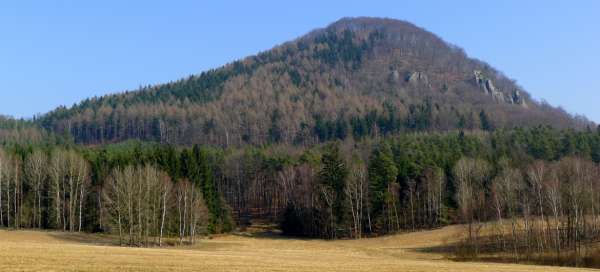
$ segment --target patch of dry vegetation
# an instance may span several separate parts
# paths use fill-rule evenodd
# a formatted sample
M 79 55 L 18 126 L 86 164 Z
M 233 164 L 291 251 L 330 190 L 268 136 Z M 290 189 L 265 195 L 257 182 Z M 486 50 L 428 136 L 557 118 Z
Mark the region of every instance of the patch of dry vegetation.
M 22 231 L 0 231 L 0 271 L 252 271 L 433 271 L 549 271 L 548 267 L 505 264 L 475 263 L 463 263 L 446 260 L 442 254 L 422 252 L 418 249 L 438 246 L 455 240 L 461 227 L 451 226 L 443 229 L 369 239 L 333 241 L 290 239 L 272 234 L 241 233 L 217 237 L 200 241 L 197 245 L 186 247 L 156 248 L 134 248 L 113 246 L 114 237 L 83 234 L 72 234 L 52 232 Z M 571 268 L 549 268 L 554 271 L 586 271 Z

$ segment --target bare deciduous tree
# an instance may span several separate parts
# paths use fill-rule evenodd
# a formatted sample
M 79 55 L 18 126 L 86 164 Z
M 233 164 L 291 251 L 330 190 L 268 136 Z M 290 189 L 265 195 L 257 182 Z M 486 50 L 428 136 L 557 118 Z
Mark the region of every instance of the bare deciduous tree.
M 33 191 L 33 226 L 41 229 L 42 223 L 42 191 L 46 180 L 47 172 L 46 173 L 47 165 L 47 158 L 45 154 L 40 151 L 36 151 L 27 158 L 25 165 L 25 173 L 27 176 L 27 180 Z
M 475 254 L 478 254 L 478 236 L 480 228 L 479 223 L 481 219 L 479 213 L 484 202 L 484 183 L 489 175 L 489 166 L 487 162 L 481 160 L 466 158 L 462 158 L 456 165 L 454 169 L 454 173 L 456 180 L 457 191 L 456 198 L 458 205 L 460 215 L 463 221 L 468 227 L 468 238 L 470 246 L 474 248 Z

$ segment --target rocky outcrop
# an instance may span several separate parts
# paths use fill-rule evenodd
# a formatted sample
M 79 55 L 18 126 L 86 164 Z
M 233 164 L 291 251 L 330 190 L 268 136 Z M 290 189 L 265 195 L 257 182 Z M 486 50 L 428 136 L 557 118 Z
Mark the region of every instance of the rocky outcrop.
M 500 102 L 505 102 L 505 103 L 521 105 L 525 107 L 527 106 L 525 100 L 522 96 L 520 90 L 516 89 L 509 95 L 506 94 L 499 89 L 495 87 L 495 86 L 492 80 L 485 76 L 483 72 L 476 70 L 474 72 L 474 80 L 477 86 L 486 94 L 492 96 L 495 101 Z
M 510 98 L 512 104 L 520 105 L 526 108 L 527 108 L 527 105 L 525 100 L 521 93 L 521 91 L 517 89 L 514 89 Z
M 428 76 L 426 74 L 422 72 L 414 72 L 407 74 L 406 78 L 405 78 L 408 83 L 415 86 L 421 85 L 428 86 L 430 85 Z
M 498 91 L 494 85 L 492 80 L 486 77 L 481 71 L 476 70 L 474 71 L 475 81 L 476 83 L 483 92 L 487 94 L 491 95 L 496 98 L 503 98 L 503 94 L 499 91 Z

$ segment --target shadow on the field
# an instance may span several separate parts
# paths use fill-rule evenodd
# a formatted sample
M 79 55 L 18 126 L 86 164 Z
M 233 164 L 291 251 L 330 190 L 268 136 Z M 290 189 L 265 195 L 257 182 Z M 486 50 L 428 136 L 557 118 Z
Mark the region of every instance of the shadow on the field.
M 565 249 L 558 255 L 550 251 L 527 253 L 525 250 L 528 245 L 521 245 L 517 249 L 517 254 L 513 253 L 514 247 L 501 248 L 498 244 L 498 238 L 493 236 L 488 236 L 480 240 L 476 247 L 465 242 L 466 241 L 460 241 L 431 247 L 417 248 L 413 250 L 423 253 L 433 253 L 445 255 L 447 259 L 455 261 L 505 263 L 515 263 L 533 265 L 558 266 L 571 267 L 600 268 L 600 249 L 597 249 L 588 251 L 586 256 L 576 257 L 576 251 Z
M 86 244 L 106 246 L 119 246 L 119 238 L 112 235 L 100 234 L 77 233 L 75 232 L 54 232 L 49 235 L 55 239 L 73 243 Z
M 231 234 L 235 236 L 250 238 L 260 239 L 277 240 L 302 240 L 306 241 L 315 239 L 303 237 L 299 237 L 284 235 L 277 225 L 271 224 L 254 224 L 247 227 L 232 233 Z
M 422 253 L 433 253 L 447 255 L 451 255 L 456 249 L 456 245 L 450 244 L 446 245 L 443 245 L 431 247 L 415 248 L 414 251 Z
M 130 244 L 127 236 L 123 237 L 122 243 L 119 242 L 119 235 L 95 233 L 97 234 L 84 233 L 54 232 L 48 234 L 53 238 L 68 243 L 97 246 L 110 246 L 119 247 L 142 248 L 161 248 L 203 250 L 213 250 L 230 247 L 236 243 L 228 242 L 219 242 L 219 241 L 207 243 L 208 240 L 212 240 L 212 236 L 198 236 L 194 244 L 191 243 L 187 237 L 182 242 L 176 237 L 163 237 L 162 246 L 159 246 L 157 237 L 150 237 L 148 241 L 141 244 Z
M 280 230 L 273 228 L 263 228 L 265 229 L 259 228 L 254 228 L 252 229 L 248 229 L 241 231 L 233 232 L 232 235 L 242 237 L 259 239 L 280 240 L 287 240 L 294 239 L 301 240 L 299 239 L 305 240 L 301 238 L 292 237 L 284 235 Z

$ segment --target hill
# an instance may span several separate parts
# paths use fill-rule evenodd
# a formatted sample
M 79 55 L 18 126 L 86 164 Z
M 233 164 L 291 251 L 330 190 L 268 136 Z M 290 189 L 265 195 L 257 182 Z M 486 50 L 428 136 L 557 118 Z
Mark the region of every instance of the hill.
M 165 84 L 145 87 L 138 90 L 88 99 L 70 108 L 62 107 L 38 118 L 36 122 L 51 131 L 59 133 L 69 132 L 77 142 L 88 144 L 115 142 L 131 139 L 151 140 L 175 144 L 209 144 L 222 146 L 266 143 L 311 144 L 332 139 L 358 138 L 414 131 L 442 131 L 460 129 L 470 130 L 517 127 L 521 126 L 552 125 L 558 128 L 580 128 L 586 126 L 586 121 L 576 120 L 564 111 L 536 101 L 515 82 L 485 63 L 468 57 L 463 50 L 444 41 L 430 32 L 404 21 L 374 18 L 345 18 L 323 28 L 269 50 L 203 73 Z

